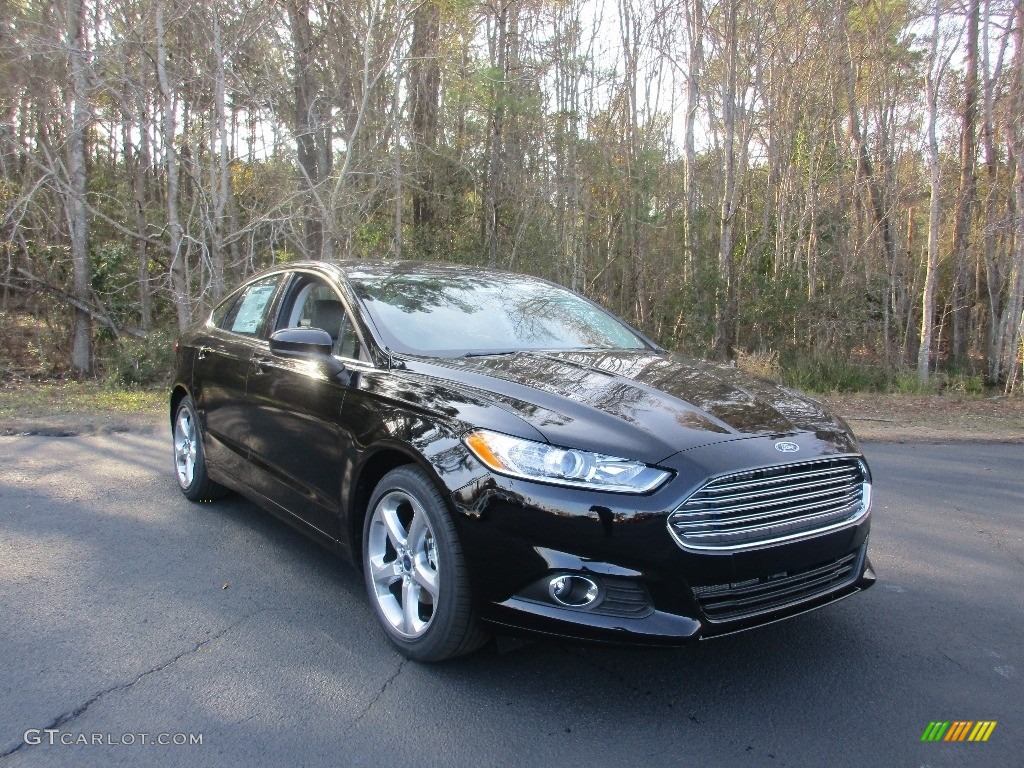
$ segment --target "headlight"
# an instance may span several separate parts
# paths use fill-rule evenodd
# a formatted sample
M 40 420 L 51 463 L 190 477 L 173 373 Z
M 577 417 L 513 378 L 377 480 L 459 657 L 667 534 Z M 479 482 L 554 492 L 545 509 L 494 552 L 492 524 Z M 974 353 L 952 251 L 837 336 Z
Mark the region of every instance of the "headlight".
M 590 452 L 556 447 L 485 430 L 476 430 L 465 437 L 465 443 L 477 458 L 490 469 L 500 474 L 561 485 L 624 493 L 644 493 L 659 487 L 671 474 L 642 463 Z

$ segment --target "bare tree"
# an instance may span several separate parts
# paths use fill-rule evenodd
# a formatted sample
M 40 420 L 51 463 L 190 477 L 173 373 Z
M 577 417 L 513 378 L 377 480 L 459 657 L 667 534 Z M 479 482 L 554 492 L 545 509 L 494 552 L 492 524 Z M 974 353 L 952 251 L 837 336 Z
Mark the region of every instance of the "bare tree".
M 1021 123 L 1021 116 L 1024 112 L 1024 0 L 1015 0 L 1012 25 L 1013 45 L 1014 50 L 1010 75 L 1012 87 L 1012 94 L 1005 114 L 1009 153 L 1013 166 L 1012 212 L 1014 221 L 1013 232 L 1011 287 L 1009 298 L 1005 304 L 1000 322 L 1000 356 L 1007 360 L 1008 372 L 1006 386 L 1006 392 L 1015 391 L 1024 375 L 1024 279 L 1024 127 Z
M 949 53 L 940 50 L 941 24 L 942 18 L 940 0 L 933 0 L 932 33 L 925 81 L 927 109 L 927 148 L 930 177 L 930 198 L 927 251 L 926 275 L 922 298 L 922 314 L 920 340 L 917 365 L 918 381 L 921 386 L 927 385 L 930 375 L 930 366 L 935 314 L 935 296 L 938 277 L 940 238 L 939 229 L 940 225 L 941 171 L 937 133 L 940 89 L 949 61 Z
M 509 37 L 510 17 L 519 11 L 514 3 L 501 0 L 493 10 L 493 27 L 490 44 L 492 66 L 490 88 L 492 101 L 489 123 L 489 140 L 487 150 L 487 165 L 486 188 L 483 205 L 483 235 L 488 258 L 487 264 L 493 267 L 498 265 L 498 237 L 501 224 L 500 210 L 501 206 L 500 193 L 501 182 L 504 171 L 506 95 L 508 90 L 509 66 Z
M 156 65 L 159 87 L 162 99 L 162 151 L 167 182 L 165 194 L 167 213 L 169 268 L 173 303 L 176 311 L 179 329 L 184 330 L 191 321 L 191 305 L 187 283 L 188 267 L 188 255 L 184 246 L 183 233 L 179 209 L 179 168 L 176 144 L 176 105 L 167 70 L 167 39 L 163 0 L 155 0 L 155 25 L 157 49 Z
M 714 351 L 719 358 L 725 358 L 730 352 L 732 335 L 733 309 L 733 234 L 736 212 L 737 156 L 736 115 L 737 95 L 738 41 L 738 10 L 739 0 L 724 0 L 726 4 L 722 26 L 723 63 L 721 89 L 722 100 L 723 144 L 723 189 L 721 201 L 719 225 L 718 282 L 716 305 Z
M 703 42 L 705 31 L 705 14 L 703 0 L 688 0 L 684 3 L 686 20 L 687 42 L 686 100 L 684 130 L 684 237 L 685 263 L 690 275 L 694 274 L 698 250 L 696 217 L 697 197 L 696 171 L 697 167 L 696 140 L 696 122 L 700 101 L 700 84 L 703 61 Z
M 318 83 L 312 26 L 310 19 L 310 0 L 289 0 L 287 7 L 292 42 L 294 98 L 294 120 L 299 172 L 299 184 L 303 192 L 303 221 L 305 230 L 304 249 L 309 258 L 318 259 L 324 257 L 324 206 L 318 189 L 330 174 L 333 156 L 331 149 L 331 122 L 324 115 L 326 96 Z
M 66 42 L 72 79 L 71 105 L 70 109 L 72 122 L 68 138 L 68 186 L 66 194 L 66 213 L 70 236 L 74 297 L 71 366 L 80 373 L 92 373 L 92 331 L 91 314 L 85 309 L 91 302 L 91 264 L 89 256 L 89 222 L 86 207 L 87 180 L 86 171 L 86 134 L 92 120 L 90 96 L 86 70 L 87 64 L 86 38 L 83 31 L 84 11 L 84 0 L 66 0 Z
M 954 275 L 951 301 L 953 305 L 953 341 L 950 358 L 955 367 L 962 368 L 966 365 L 968 350 L 968 323 L 971 313 L 968 301 L 968 285 L 971 273 L 970 242 L 972 210 L 975 194 L 975 181 L 978 89 L 978 56 L 980 0 L 968 0 L 963 105 L 961 115 L 961 129 L 959 151 L 959 184 L 954 217 L 954 232 L 952 248 L 952 259 Z
M 433 164 L 435 160 L 439 128 L 440 66 L 438 55 L 440 28 L 440 6 L 436 0 L 427 0 L 419 5 L 414 13 L 410 60 L 409 86 L 411 105 L 411 138 L 415 154 L 415 178 L 412 196 L 413 224 L 418 228 L 431 226 L 435 217 Z

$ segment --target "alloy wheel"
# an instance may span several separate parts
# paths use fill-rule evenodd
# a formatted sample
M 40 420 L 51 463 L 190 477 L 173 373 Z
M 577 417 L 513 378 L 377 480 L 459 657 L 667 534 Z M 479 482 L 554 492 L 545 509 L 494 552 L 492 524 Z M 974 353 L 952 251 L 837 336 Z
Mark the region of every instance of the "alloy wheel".
M 175 425 L 174 438 L 174 453 L 178 482 L 183 489 L 189 488 L 194 481 L 197 450 L 196 442 L 197 436 L 194 422 L 191 413 L 188 408 L 182 408 L 179 412 Z
M 418 501 L 402 490 L 393 490 L 380 499 L 372 513 L 367 544 L 367 558 L 373 591 L 381 614 L 394 632 L 403 638 L 410 639 L 422 636 L 432 624 L 438 602 L 440 581 L 436 537 L 426 513 Z

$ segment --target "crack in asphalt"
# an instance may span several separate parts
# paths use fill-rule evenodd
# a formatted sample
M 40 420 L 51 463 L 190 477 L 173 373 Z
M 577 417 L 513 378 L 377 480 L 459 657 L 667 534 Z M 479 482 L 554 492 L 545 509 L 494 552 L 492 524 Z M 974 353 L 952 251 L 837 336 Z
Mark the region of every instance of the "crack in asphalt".
M 410 659 L 404 658 L 400 663 L 395 670 L 384 682 L 376 693 L 370 700 L 361 713 L 357 716 L 353 722 L 353 726 L 357 725 L 373 708 L 394 680 L 398 677 Z
M 133 680 L 121 683 L 99 691 L 74 709 L 61 714 L 48 725 L 38 730 L 44 732 L 57 729 L 74 721 L 83 715 L 95 703 L 109 694 L 130 689 L 147 677 L 170 667 L 185 657 L 199 652 L 203 646 L 218 640 L 245 622 L 259 614 L 265 612 L 270 609 L 262 608 L 243 617 L 230 625 L 215 635 L 204 639 L 191 648 L 183 651 L 168 660 L 137 675 Z M 0 760 L 7 757 L 30 745 L 22 739 L 19 743 L 0 753 Z

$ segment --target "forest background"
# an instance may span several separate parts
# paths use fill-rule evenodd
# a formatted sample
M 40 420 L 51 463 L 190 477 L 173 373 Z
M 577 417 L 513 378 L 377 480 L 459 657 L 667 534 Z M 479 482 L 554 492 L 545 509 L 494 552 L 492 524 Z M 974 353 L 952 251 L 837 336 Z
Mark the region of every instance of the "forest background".
M 0 0 L 0 373 L 5 377 L 101 376 L 122 385 L 159 383 L 169 370 L 172 337 L 203 314 L 241 278 L 271 264 L 310 258 L 424 259 L 493 266 L 555 279 L 618 312 L 669 348 L 728 361 L 815 390 L 1021 390 L 1024 345 L 1024 0 L 781 0 L 769 4 L 750 0 L 340 0 Z

